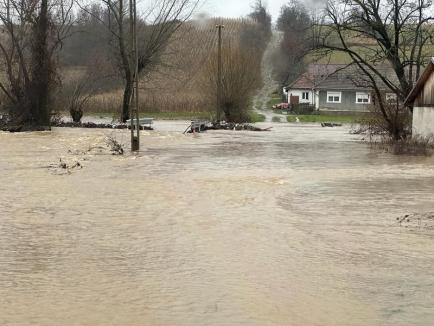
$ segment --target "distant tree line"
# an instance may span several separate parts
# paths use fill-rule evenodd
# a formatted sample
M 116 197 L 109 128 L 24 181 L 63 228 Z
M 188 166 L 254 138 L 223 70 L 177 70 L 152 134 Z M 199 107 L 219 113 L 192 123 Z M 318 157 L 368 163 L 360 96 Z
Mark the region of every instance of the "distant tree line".
M 292 82 L 305 70 L 306 66 L 304 59 L 312 48 L 311 32 L 312 24 L 311 14 L 304 5 L 303 3 L 296 0 L 292 0 L 282 7 L 280 15 L 277 21 L 277 30 L 280 34 L 281 39 L 280 46 L 274 55 L 274 69 L 275 77 L 283 88 Z

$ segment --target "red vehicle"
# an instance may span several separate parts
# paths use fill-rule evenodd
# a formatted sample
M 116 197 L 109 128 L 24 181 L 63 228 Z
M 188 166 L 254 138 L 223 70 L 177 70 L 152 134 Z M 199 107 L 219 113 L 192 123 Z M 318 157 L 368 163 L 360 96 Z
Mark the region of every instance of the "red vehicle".
M 283 110 L 287 110 L 289 108 L 289 104 L 287 103 L 278 103 L 280 104 L 273 105 L 272 109 L 273 108 L 274 109 Z

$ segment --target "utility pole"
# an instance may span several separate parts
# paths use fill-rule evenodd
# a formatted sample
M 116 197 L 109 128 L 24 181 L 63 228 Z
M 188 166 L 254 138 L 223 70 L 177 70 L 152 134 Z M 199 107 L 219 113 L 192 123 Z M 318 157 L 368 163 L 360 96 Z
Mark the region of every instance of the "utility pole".
M 133 84 L 133 96 L 131 106 L 130 118 L 131 124 L 131 151 L 139 151 L 140 147 L 140 132 L 139 109 L 139 87 L 138 64 L 138 46 L 137 23 L 137 13 L 136 0 L 129 0 L 130 26 L 130 32 L 131 38 L 130 42 L 132 51 L 131 62 L 131 71 L 134 71 Z
M 222 30 L 225 26 L 220 24 L 215 27 L 218 29 L 218 73 L 217 80 L 218 78 L 217 85 L 217 102 L 216 119 L 218 123 L 220 120 L 221 109 L 222 103 Z

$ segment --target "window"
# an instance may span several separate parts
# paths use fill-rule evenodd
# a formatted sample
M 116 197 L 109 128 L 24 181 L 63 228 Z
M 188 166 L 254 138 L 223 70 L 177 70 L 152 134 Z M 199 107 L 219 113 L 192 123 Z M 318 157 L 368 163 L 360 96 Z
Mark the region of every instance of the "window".
M 309 92 L 302 92 L 302 99 L 305 100 L 309 100 Z
M 359 104 L 370 104 L 370 94 L 368 93 L 356 93 L 356 103 Z
M 341 92 L 327 92 L 327 103 L 341 103 Z

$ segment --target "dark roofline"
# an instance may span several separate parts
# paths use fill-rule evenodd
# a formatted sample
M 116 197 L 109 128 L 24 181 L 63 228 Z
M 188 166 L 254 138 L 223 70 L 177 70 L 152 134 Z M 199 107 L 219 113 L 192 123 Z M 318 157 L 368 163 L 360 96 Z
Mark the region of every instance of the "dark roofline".
M 408 105 L 413 104 L 417 97 L 420 93 L 424 85 L 434 70 L 434 57 L 432 57 L 429 63 L 416 83 L 416 84 L 407 97 L 404 103 L 406 105 Z
M 321 90 L 325 91 L 329 90 L 334 91 L 371 91 L 371 88 L 367 87 L 360 87 L 356 86 L 348 87 L 339 87 L 335 86 L 331 87 L 320 86 L 315 88 L 317 90 Z
M 312 87 L 286 87 L 288 91 L 289 90 L 312 90 L 316 88 Z
M 304 88 L 300 87 L 285 87 L 287 91 L 292 90 L 308 90 L 329 91 L 372 91 L 372 89 L 368 87 L 357 87 L 355 86 L 351 88 L 339 87 L 315 87 L 311 88 L 305 87 Z M 382 90 L 380 88 L 380 91 L 386 91 L 386 89 Z

